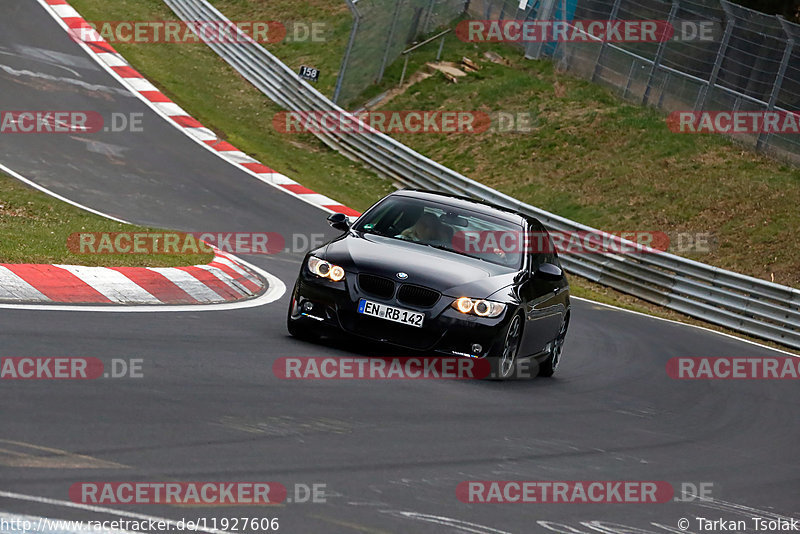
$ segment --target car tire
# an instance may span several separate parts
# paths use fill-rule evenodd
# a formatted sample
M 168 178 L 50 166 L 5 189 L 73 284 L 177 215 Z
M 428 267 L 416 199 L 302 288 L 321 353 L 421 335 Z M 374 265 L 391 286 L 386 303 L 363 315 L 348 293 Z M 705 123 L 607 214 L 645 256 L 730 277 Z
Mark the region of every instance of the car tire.
M 569 323 L 569 316 L 567 316 L 555 340 L 548 356 L 539 366 L 538 376 L 548 378 L 553 376 L 557 370 L 562 358 L 563 351 L 563 347 L 567 332 Z
M 522 337 L 523 323 L 523 319 L 522 314 L 518 313 L 511 320 L 503 338 L 503 342 L 498 348 L 495 355 L 491 358 L 492 368 L 491 378 L 498 380 L 508 380 L 516 377 L 517 373 L 517 358 Z

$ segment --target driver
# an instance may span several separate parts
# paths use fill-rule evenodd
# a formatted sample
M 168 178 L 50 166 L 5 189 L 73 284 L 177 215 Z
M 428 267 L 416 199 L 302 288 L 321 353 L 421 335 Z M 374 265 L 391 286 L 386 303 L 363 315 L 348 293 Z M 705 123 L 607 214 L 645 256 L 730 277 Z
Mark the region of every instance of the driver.
M 446 231 L 436 215 L 427 212 L 422 214 L 414 225 L 404 230 L 397 237 L 413 241 L 432 242 L 442 241 L 447 241 Z

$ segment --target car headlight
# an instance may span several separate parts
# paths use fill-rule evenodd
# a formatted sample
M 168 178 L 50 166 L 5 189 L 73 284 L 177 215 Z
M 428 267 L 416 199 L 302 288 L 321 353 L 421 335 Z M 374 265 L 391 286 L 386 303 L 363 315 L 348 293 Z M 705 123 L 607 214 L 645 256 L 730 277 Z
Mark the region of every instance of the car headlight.
M 466 297 L 461 297 L 452 302 L 452 307 L 464 314 L 473 314 L 482 317 L 488 317 L 493 318 L 499 316 L 505 310 L 506 304 L 480 299 L 473 299 Z
M 324 260 L 311 256 L 310 256 L 307 263 L 308 269 L 314 274 L 320 277 L 327 278 L 335 282 L 341 281 L 345 276 L 345 272 L 343 268 L 337 265 L 332 264 Z

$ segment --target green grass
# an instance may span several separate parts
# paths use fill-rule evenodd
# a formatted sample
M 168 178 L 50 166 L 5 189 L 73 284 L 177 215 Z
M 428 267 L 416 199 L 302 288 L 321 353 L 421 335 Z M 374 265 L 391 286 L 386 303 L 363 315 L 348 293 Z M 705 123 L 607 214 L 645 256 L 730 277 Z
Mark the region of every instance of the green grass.
M 52 198 L 5 175 L 0 174 L 0 263 L 66 264 L 96 266 L 130 266 L 163 267 L 205 264 L 212 260 L 214 254 L 80 254 L 72 252 L 67 245 L 68 236 L 75 233 L 114 232 L 137 232 L 154 233 L 160 230 L 118 223 L 83 210 L 61 201 Z

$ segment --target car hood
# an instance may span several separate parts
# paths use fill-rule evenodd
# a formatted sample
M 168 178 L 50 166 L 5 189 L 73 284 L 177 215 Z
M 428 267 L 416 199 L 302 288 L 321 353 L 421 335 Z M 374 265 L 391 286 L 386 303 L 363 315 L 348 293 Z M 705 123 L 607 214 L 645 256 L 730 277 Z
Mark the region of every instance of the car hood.
M 383 276 L 398 281 L 395 273 L 404 272 L 409 276 L 404 282 L 431 288 L 451 296 L 468 296 L 476 298 L 485 298 L 502 288 L 512 284 L 518 273 L 512 269 L 455 253 L 418 244 L 370 234 L 357 234 L 352 232 L 328 244 L 321 253 L 324 259 L 338 265 L 351 272 L 364 272 Z

